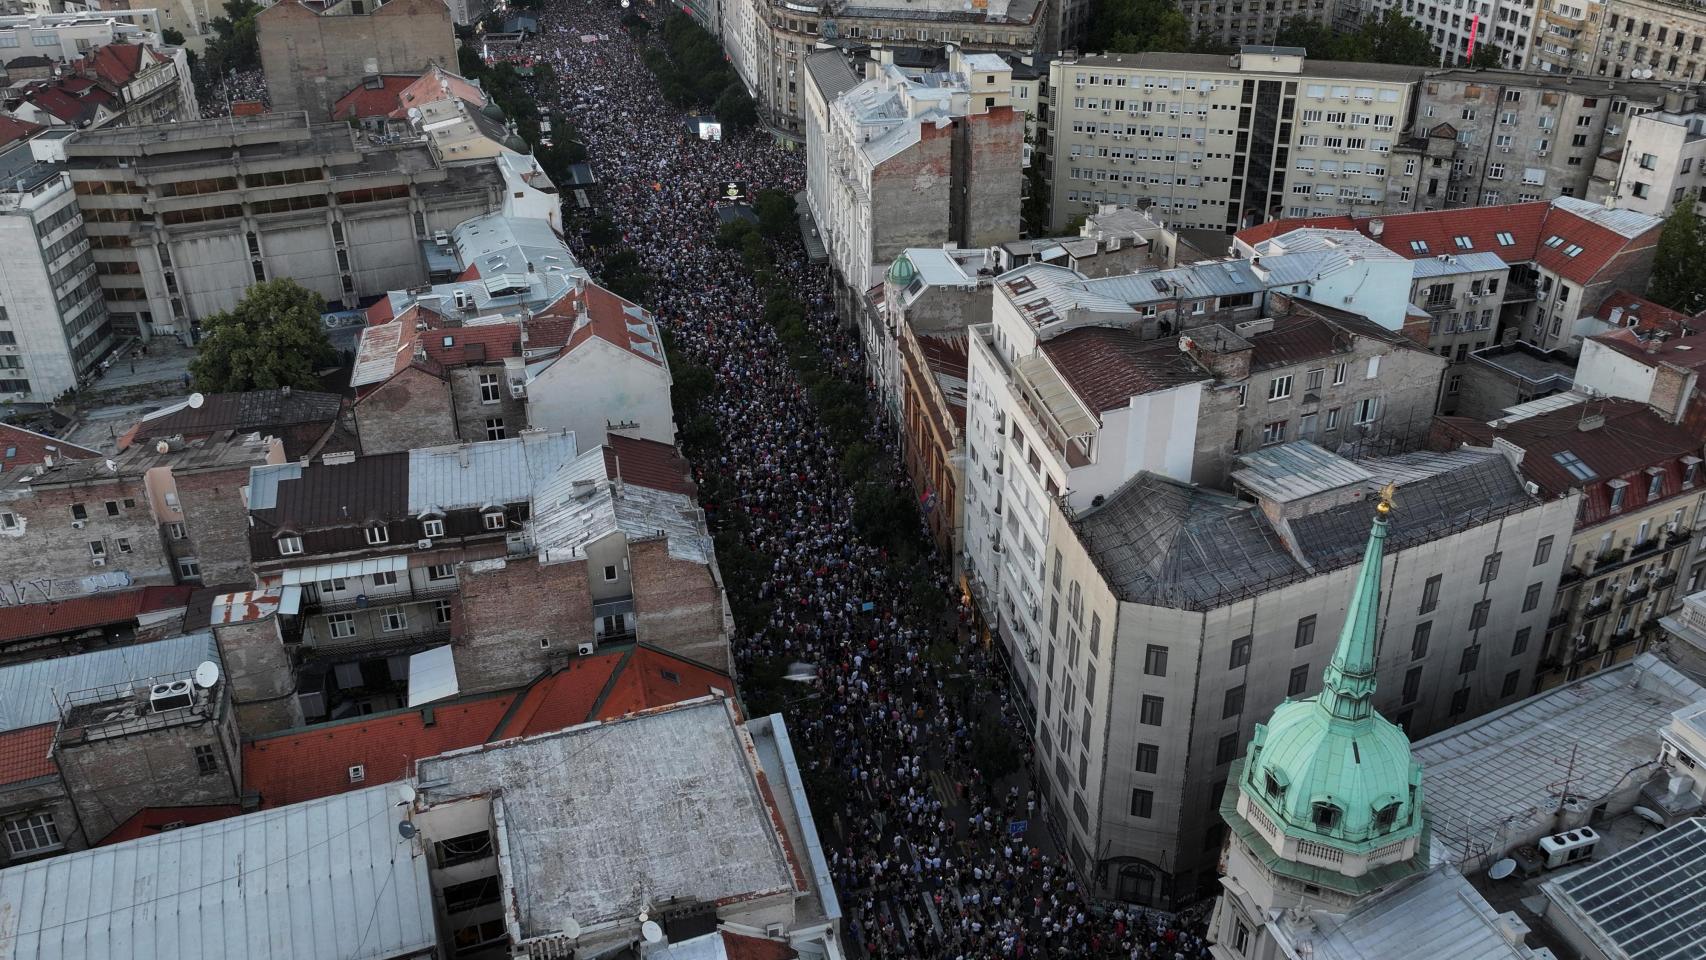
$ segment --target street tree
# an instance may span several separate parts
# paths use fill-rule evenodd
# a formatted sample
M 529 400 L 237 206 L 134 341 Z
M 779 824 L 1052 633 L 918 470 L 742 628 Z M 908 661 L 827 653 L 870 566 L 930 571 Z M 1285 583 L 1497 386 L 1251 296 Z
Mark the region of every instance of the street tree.
M 189 367 L 196 389 L 205 392 L 235 392 L 283 387 L 316 388 L 320 384 L 318 372 L 336 363 L 337 356 L 327 337 L 321 319 L 325 307 L 320 296 L 288 278 L 253 285 L 236 308 L 203 319 L 197 353 Z

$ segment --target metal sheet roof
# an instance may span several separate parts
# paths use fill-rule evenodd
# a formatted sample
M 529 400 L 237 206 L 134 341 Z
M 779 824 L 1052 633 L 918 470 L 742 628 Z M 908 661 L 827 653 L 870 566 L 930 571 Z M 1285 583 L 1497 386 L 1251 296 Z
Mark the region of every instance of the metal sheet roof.
M 162 957 L 239 958 L 246 960 L 378 960 L 435 948 L 437 941 L 426 859 L 413 843 L 398 839 L 396 796 L 384 785 L 74 853 L 0 871 L 0 957 L 4 960 L 142 960 Z
M 1500 931 L 1498 914 L 1457 871 L 1442 867 L 1426 874 L 1413 883 L 1398 887 L 1386 894 L 1366 899 L 1344 916 L 1315 911 L 1293 941 L 1299 955 L 1313 956 L 1314 960 L 1387 960 L 1398 957 L 1435 957 L 1456 960 L 1530 960 L 1538 955 L 1526 946 L 1510 943 Z
M 618 532 L 633 542 L 663 538 L 670 557 L 702 564 L 709 562 L 713 547 L 693 497 L 636 483 L 613 484 L 604 450 L 595 448 L 566 465 L 539 489 L 533 501 L 533 535 L 541 560 L 548 563 L 584 559 L 586 546 Z
M 575 436 L 571 431 L 527 433 L 518 438 L 460 444 L 409 451 L 408 480 L 408 511 L 415 516 L 432 510 L 475 509 L 485 506 L 529 501 L 544 483 L 576 458 Z
M 1457 254 L 1449 253 L 1437 256 L 1413 260 L 1413 278 L 1423 278 L 1507 269 L 1509 264 L 1495 252 L 1474 252 Z
M 1354 462 L 1324 449 L 1310 441 L 1295 441 L 1257 450 L 1236 459 L 1241 466 L 1233 472 L 1232 479 L 1262 499 L 1285 503 L 1355 484 L 1366 484 L 1373 475 Z
M 91 652 L 0 667 L 0 730 L 12 730 L 58 721 L 60 714 L 54 699 L 77 691 L 162 677 L 188 677 L 201 662 L 220 659 L 212 634 L 203 632 L 149 643 L 103 649 Z M 0 935 L 0 958 L 4 958 L 4 938 Z

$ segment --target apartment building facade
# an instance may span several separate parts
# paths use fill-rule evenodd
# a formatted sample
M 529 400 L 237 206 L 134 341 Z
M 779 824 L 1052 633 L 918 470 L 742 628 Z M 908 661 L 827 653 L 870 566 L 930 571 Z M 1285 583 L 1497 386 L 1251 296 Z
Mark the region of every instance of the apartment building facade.
M 1370 15 L 1377 16 L 1389 9 L 1401 12 L 1428 34 L 1440 56 L 1440 64 L 1449 67 L 1468 61 L 1470 36 L 1475 36 L 1477 49 L 1494 44 L 1504 55 L 1502 66 L 1515 70 L 1530 69 L 1535 61 L 1531 41 L 1539 19 L 1532 0 L 1496 0 L 1464 3 L 1457 0 L 1375 0 L 1369 5 Z
M 1584 76 L 1559 77 L 1539 72 L 1455 69 L 1430 73 L 1418 88 L 1416 130 L 1428 132 L 1427 143 L 1406 145 L 1391 166 L 1391 210 L 1444 209 L 1461 206 L 1486 206 L 1550 199 L 1561 196 L 1595 199 L 1591 187 L 1599 155 L 1620 143 L 1641 114 L 1662 106 L 1670 89 L 1659 81 L 1605 80 Z
M 1701 110 L 1695 92 L 1673 91 L 1657 109 L 1632 117 L 1623 138 L 1607 145 L 1598 158 L 1588 195 L 1589 200 L 1664 218 L 1689 196 L 1694 198 L 1696 212 L 1700 212 L 1701 173 L 1706 161 L 1706 111 Z
M 1706 497 L 1701 491 L 1702 441 L 1641 403 L 1618 399 L 1591 399 L 1579 394 L 1566 394 L 1510 409 L 1491 424 L 1443 417 L 1435 425 L 1435 446 L 1495 444 L 1510 455 L 1525 478 L 1548 497 L 1579 497 L 1581 505 L 1567 537 L 1554 544 L 1564 551 L 1563 570 L 1546 625 L 1544 653 L 1536 689 L 1564 683 L 1633 657 L 1661 635 L 1657 621 L 1678 606 L 1686 590 L 1678 588 L 1694 557 L 1694 535 Z
M 870 47 L 873 71 L 880 73 L 885 65 L 901 63 L 926 71 L 950 70 L 953 53 L 1032 55 L 1046 39 L 1054 5 L 1033 0 L 999 0 L 970 6 L 950 0 L 867 0 L 861 3 L 806 3 L 795 0 L 722 0 L 723 44 L 733 66 L 750 88 L 767 123 L 794 134 L 807 134 L 809 117 L 806 60 L 825 47 Z M 943 54 L 950 44 L 954 52 Z
M 266 6 L 256 18 L 260 59 L 272 110 L 282 113 L 304 111 L 316 122 L 330 120 L 334 102 L 370 75 L 397 74 L 418 75 L 432 66 L 453 69 L 457 62 L 455 25 L 477 21 L 482 5 L 461 0 L 394 0 L 381 4 L 363 0 L 329 4 L 286 0 Z
M 1660 0 L 1608 0 L 1604 3 L 1581 3 L 1570 7 L 1569 21 L 1582 21 L 1581 8 L 1588 10 L 1579 41 L 1571 48 L 1569 61 L 1560 56 L 1551 65 L 1554 69 L 1619 79 L 1655 79 L 1680 83 L 1698 82 L 1706 76 L 1706 13 L 1691 5 Z
M 1350 460 L 1298 441 L 1244 456 L 1233 478 L 1242 498 L 1143 473 L 1088 510 L 1057 516 L 1047 585 L 1049 617 L 1036 728 L 1037 758 L 1071 856 L 1099 894 L 1166 908 L 1213 886 L 1226 833 L 1216 814 L 1232 768 L 1260 720 L 1283 701 L 1318 694 L 1332 645 L 1345 620 L 1378 490 L 1390 482 L 1413 518 L 1398 510 L 1379 570 L 1385 643 L 1378 649 L 1376 709 L 1412 734 L 1438 730 L 1527 696 L 1538 668 L 1550 597 L 1563 569 L 1562 553 L 1539 546 L 1566 538 L 1577 500 L 1533 497 L 1502 455 L 1490 451 L 1418 452 L 1390 458 Z
M 1392 149 L 1405 139 L 1421 67 L 1311 61 L 1297 48 L 1248 47 L 1231 60 L 1209 55 L 1154 53 L 1084 57 L 1051 63 L 1044 176 L 1051 194 L 1051 223 L 1056 231 L 1102 204 L 1149 205 L 1171 226 L 1229 232 L 1276 217 L 1316 216 L 1385 208 Z
M 251 283 L 288 276 L 334 303 L 354 305 L 359 299 L 420 284 L 427 276 L 422 243 L 465 220 L 504 207 L 510 186 L 502 163 L 444 167 L 423 143 L 374 145 L 346 123 L 313 125 L 300 113 L 85 131 L 66 143 L 66 169 L 89 232 L 102 295 L 116 332 L 172 334 L 188 341 L 202 317 L 234 307 Z

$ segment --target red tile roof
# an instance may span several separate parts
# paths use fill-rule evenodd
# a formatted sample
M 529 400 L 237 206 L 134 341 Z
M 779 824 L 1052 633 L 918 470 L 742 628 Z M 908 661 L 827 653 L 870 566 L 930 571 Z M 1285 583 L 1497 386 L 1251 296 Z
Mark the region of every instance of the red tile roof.
M 75 69 L 84 74 L 91 72 L 102 82 L 114 88 L 120 88 L 134 78 L 146 68 L 145 57 L 149 64 L 165 62 L 168 58 L 154 51 L 137 44 L 113 43 L 99 48 L 76 65 Z
M 1097 327 L 1080 327 L 1042 342 L 1041 349 L 1070 388 L 1097 414 L 1126 407 L 1133 397 L 1207 379 L 1171 341 L 1144 340 L 1131 330 Z
M 232 102 L 230 112 L 233 117 L 257 116 L 265 114 L 268 108 L 264 101 L 257 100 L 241 100 Z
M 337 794 L 366 785 L 383 784 L 413 775 L 414 760 L 485 742 L 510 705 L 512 696 L 504 695 L 432 707 L 432 725 L 426 725 L 423 710 L 400 711 L 351 721 L 330 723 L 251 741 L 244 746 L 243 773 L 245 792 L 259 793 L 263 807 L 270 808 Z M 350 783 L 349 768 L 356 765 L 364 766 L 364 777 L 360 783 Z
M 1688 369 L 1706 368 L 1706 334 L 1667 339 L 1650 338 L 1643 340 L 1636 329 L 1623 328 L 1588 338 L 1648 366 L 1667 364 Z
M 234 804 L 219 805 L 143 808 L 97 842 L 97 847 L 158 835 L 169 825 L 176 825 L 174 828 L 213 822 L 237 816 L 243 813 L 242 806 Z
M 419 334 L 430 360 L 446 366 L 495 362 L 505 358 L 521 356 L 521 324 L 511 322 L 458 327 L 435 327 Z
M 59 635 L 106 625 L 130 623 L 141 613 L 185 606 L 194 588 L 186 586 L 161 586 L 84 596 L 47 603 L 0 607 L 0 642 Z
M 611 433 L 604 449 L 607 474 L 638 486 L 689 496 L 696 495 L 696 488 L 690 479 L 690 468 L 688 462 L 674 446 L 650 440 L 627 437 Z
M 1685 330 L 1706 330 L 1706 322 L 1697 322 L 1686 314 L 1669 308 L 1623 289 L 1617 289 L 1605 297 L 1595 314 L 1598 318 L 1621 327 L 1631 326 L 1640 331 L 1654 330 L 1676 335 Z M 1611 317 L 1615 310 L 1618 314 L 1616 318 Z
M 380 85 L 370 88 L 364 83 L 352 89 L 338 99 L 334 105 L 331 117 L 335 120 L 359 119 L 392 116 L 398 109 L 400 95 L 417 81 L 417 77 L 405 75 L 385 75 L 380 78 Z
M 1621 511 L 1627 513 L 1684 491 L 1682 456 L 1701 456 L 1703 444 L 1687 430 L 1670 423 L 1642 403 L 1618 399 L 1597 399 L 1530 417 L 1497 421 L 1502 427 L 1464 417 L 1438 417 L 1434 434 L 1454 446 L 1463 443 L 1489 447 L 1494 439 L 1502 439 L 1525 451 L 1519 469 L 1525 478 L 1537 484 L 1547 495 L 1556 496 L 1578 487 L 1584 492 L 1578 526 L 1589 526 L 1611 516 L 1609 480 L 1626 482 Z M 1652 475 L 1649 467 L 1662 477 L 1658 497 L 1647 497 Z M 1564 463 L 1578 460 L 1589 476 L 1575 477 Z M 1603 418 L 1603 423 L 1582 429 L 1595 416 Z
M 638 645 L 629 649 L 573 659 L 566 667 L 542 677 L 521 691 L 347 721 L 329 723 L 251 741 L 244 747 L 244 791 L 260 793 L 263 808 L 294 803 L 412 776 L 418 759 L 482 743 L 555 731 L 597 719 L 606 719 L 709 695 L 715 690 L 731 696 L 735 689 L 728 675 L 654 648 Z M 355 785 L 349 781 L 349 767 L 363 764 L 365 777 Z M 425 717 L 429 709 L 434 723 L 427 725 Z
M 58 459 L 88 459 L 102 456 L 99 452 L 9 424 L 0 423 L 0 473 L 18 466 L 41 464 L 46 456 L 54 456 Z
M 485 106 L 487 101 L 481 89 L 459 75 L 435 66 L 407 85 L 393 101 L 391 117 L 399 119 L 403 118 L 409 108 L 451 97 L 471 103 L 475 108 Z
M 1556 202 L 1538 201 L 1500 206 L 1476 207 L 1353 218 L 1344 216 L 1272 221 L 1237 232 L 1237 241 L 1252 246 L 1300 227 L 1357 230 L 1395 252 L 1410 259 L 1469 252 L 1493 252 L 1508 262 L 1533 262 L 1574 282 L 1588 284 L 1620 253 L 1650 246 L 1657 241 L 1658 225 L 1631 239 L 1607 227 L 1585 219 Z M 1469 246 L 1461 246 L 1458 237 L 1467 238 Z M 1547 243 L 1553 237 L 1563 238 L 1561 243 Z M 1570 249 L 1580 247 L 1572 257 Z
M 57 768 L 50 756 L 56 725 L 50 723 L 0 733 L 0 785 L 8 785 L 55 774 Z
M 633 316 L 629 311 L 640 311 L 637 305 L 590 281 L 578 292 L 572 290 L 542 314 L 571 321 L 571 331 L 566 341 L 566 352 L 571 352 L 595 338 L 606 341 L 657 365 L 663 365 L 661 341 L 656 331 L 655 323 L 649 315 Z M 576 313 L 584 302 L 587 314 L 586 321 L 576 322 Z M 630 327 L 645 327 L 646 334 L 636 334 Z
M 41 125 L 7 116 L 0 116 L 0 146 L 5 146 L 32 136 L 46 128 Z
M 721 931 L 727 960 L 796 960 L 799 955 L 787 942 L 743 935 L 724 930 Z

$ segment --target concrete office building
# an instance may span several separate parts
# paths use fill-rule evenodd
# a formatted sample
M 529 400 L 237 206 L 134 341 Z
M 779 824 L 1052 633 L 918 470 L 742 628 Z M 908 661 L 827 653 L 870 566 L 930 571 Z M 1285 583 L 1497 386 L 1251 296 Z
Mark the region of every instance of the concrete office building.
M 466 220 L 506 206 L 510 192 L 539 193 L 511 177 L 504 163 L 444 166 L 424 143 L 373 144 L 348 123 L 311 124 L 301 112 L 143 127 L 108 128 L 84 132 L 68 142 L 65 151 L 70 178 L 89 230 L 101 286 L 116 332 L 174 334 L 187 340 L 202 317 L 234 307 L 250 284 L 280 277 L 290 277 L 331 302 L 352 306 L 360 299 L 420 284 L 428 278 L 422 243 Z
M 1659 217 L 1667 216 L 1684 198 L 1694 196 L 1696 213 L 1706 209 L 1699 200 L 1706 160 L 1706 112 L 1701 109 L 1696 92 L 1671 91 L 1659 108 L 1630 118 L 1625 135 L 1619 140 L 1608 142 L 1598 158 L 1587 196 L 1590 200 Z
M 116 342 L 107 310 L 85 226 L 70 177 L 61 166 L 39 160 L 36 151 L 45 145 L 27 141 L 0 153 L 0 243 L 11 252 L 0 264 L 0 399 L 16 403 L 47 404 L 83 383 Z
M 884 355 L 883 342 L 892 337 L 869 308 L 866 293 L 880 283 L 891 262 L 907 248 L 951 243 L 972 249 L 1018 238 L 1024 114 L 1009 105 L 1011 67 L 998 56 L 953 52 L 948 72 L 912 75 L 890 65 L 877 78 L 846 87 L 849 71 L 816 61 L 811 75 L 823 107 L 813 111 L 807 135 L 807 202 L 835 269 L 838 307 L 844 317 L 856 319 L 869 357 Z
M 1229 46 L 1270 44 L 1285 21 L 1295 18 L 1304 18 L 1344 28 L 1354 27 L 1362 12 L 1361 5 L 1350 0 L 1232 0 L 1228 2 L 1209 2 L 1205 0 L 1186 0 L 1178 5 L 1189 21 L 1193 36 L 1209 36 Z
M 1388 9 L 1396 10 L 1407 16 L 1431 37 L 1442 64 L 1449 67 L 1467 61 L 1470 35 L 1474 32 L 1478 49 L 1488 44 L 1498 47 L 1504 54 L 1503 66 L 1521 71 L 1534 63 L 1530 43 L 1537 20 L 1534 5 L 1517 0 L 1493 0 L 1486 2 L 1457 3 L 1452 0 L 1374 0 L 1367 7 L 1369 16 L 1378 17 Z
M 1619 145 L 1639 115 L 1662 105 L 1671 89 L 1657 81 L 1612 81 L 1580 76 L 1566 78 L 1535 72 L 1452 69 L 1429 74 L 1418 88 L 1415 130 L 1420 136 L 1397 148 L 1389 168 L 1389 210 L 1423 210 L 1544 200 L 1565 196 L 1597 200 L 1590 186 L 1600 154 Z
M 1503 455 L 1482 449 L 1350 461 L 1302 441 L 1246 454 L 1232 479 L 1242 498 L 1142 472 L 1097 505 L 1055 517 L 1047 585 L 1048 630 L 1039 671 L 1043 687 L 1035 731 L 1038 763 L 1072 857 L 1099 894 L 1165 907 L 1212 884 L 1226 831 L 1215 813 L 1257 722 L 1277 705 L 1322 691 L 1322 668 L 1339 663 L 1324 638 L 1373 626 L 1377 611 L 1354 600 L 1365 579 L 1390 598 L 1380 605 L 1386 642 L 1367 652 L 1371 706 L 1412 734 L 1437 730 L 1526 696 L 1538 665 L 1549 597 L 1563 569 L 1562 554 L 1538 546 L 1568 535 L 1576 497 L 1546 500 L 1530 495 Z M 1395 483 L 1403 509 L 1393 515 L 1384 554 L 1359 569 L 1377 490 Z
M 1213 55 L 1158 53 L 1097 56 L 1055 61 L 1050 67 L 1050 111 L 1043 172 L 1051 194 L 1051 223 L 1056 230 L 1102 203 L 1149 204 L 1171 226 L 1229 232 L 1276 217 L 1319 216 L 1386 207 L 1388 166 L 1395 146 L 1404 138 L 1422 68 L 1308 60 L 1298 48 L 1247 47 L 1230 61 Z
M 1048 28 L 1043 18 L 1050 5 L 1036 0 L 980 0 L 976 5 L 955 0 L 864 0 L 860 2 L 801 3 L 794 0 L 722 0 L 726 6 L 750 4 L 752 12 L 722 10 L 723 43 L 736 70 L 752 89 L 762 118 L 779 129 L 796 134 L 809 133 L 808 60 L 826 48 L 868 48 L 870 63 L 866 77 L 879 77 L 890 64 L 929 71 L 958 71 L 954 59 L 979 53 L 1029 55 L 1036 51 Z
M 433 65 L 453 70 L 457 62 L 454 26 L 478 20 L 482 7 L 458 0 L 392 0 L 383 4 L 368 0 L 324 4 L 293 0 L 282 0 L 263 9 L 256 19 L 261 62 L 272 110 L 281 114 L 305 110 L 313 121 L 329 120 L 334 103 L 367 76 L 391 74 L 418 75 Z

